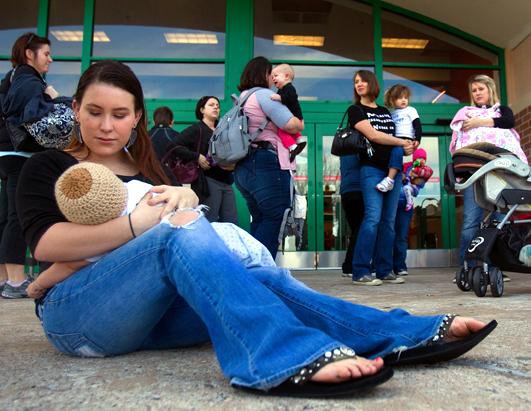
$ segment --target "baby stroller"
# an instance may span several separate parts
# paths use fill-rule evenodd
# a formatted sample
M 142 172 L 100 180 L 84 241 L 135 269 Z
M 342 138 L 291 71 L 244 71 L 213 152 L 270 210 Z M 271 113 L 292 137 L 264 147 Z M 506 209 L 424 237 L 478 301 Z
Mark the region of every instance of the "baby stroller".
M 473 290 L 477 296 L 484 297 L 489 284 L 492 296 L 497 297 L 502 296 L 504 289 L 502 270 L 527 273 L 531 273 L 529 261 L 525 264 L 519 260 L 520 251 L 531 242 L 531 168 L 511 152 L 488 143 L 477 143 L 455 151 L 452 157 L 453 162 L 447 166 L 444 177 L 446 191 L 451 194 L 473 186 L 475 200 L 478 205 L 489 212 L 465 252 L 465 263 L 456 273 L 456 285 L 463 291 Z M 499 221 L 491 221 L 491 215 L 497 211 L 506 215 Z M 470 267 L 471 260 L 478 262 L 476 266 Z

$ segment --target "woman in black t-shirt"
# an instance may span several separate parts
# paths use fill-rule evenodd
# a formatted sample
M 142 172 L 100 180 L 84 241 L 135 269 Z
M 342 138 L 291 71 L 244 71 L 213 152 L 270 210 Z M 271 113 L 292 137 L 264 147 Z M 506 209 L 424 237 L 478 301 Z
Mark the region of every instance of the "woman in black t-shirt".
M 390 153 L 393 146 L 403 146 L 405 152 L 410 153 L 413 147 L 411 142 L 393 137 L 395 130 L 394 123 L 388 110 L 384 107 L 377 105 L 375 101 L 379 93 L 379 87 L 375 76 L 371 71 L 361 70 L 354 75 L 354 89 L 356 104 L 351 106 L 348 111 L 349 124 L 368 138 L 371 142 L 374 152 L 372 156 L 365 152 L 360 153 L 360 180 L 363 197 L 365 214 L 357 239 L 352 265 L 352 275 L 353 283 L 357 285 L 380 285 L 384 282 L 391 283 L 401 283 L 405 281 L 401 278 L 397 278 L 393 273 L 392 254 L 394 240 L 394 227 L 400 188 L 400 183 L 395 184 L 393 189 L 385 193 L 378 191 L 375 187 L 387 174 Z M 371 272 L 374 267 L 377 279 L 372 279 Z

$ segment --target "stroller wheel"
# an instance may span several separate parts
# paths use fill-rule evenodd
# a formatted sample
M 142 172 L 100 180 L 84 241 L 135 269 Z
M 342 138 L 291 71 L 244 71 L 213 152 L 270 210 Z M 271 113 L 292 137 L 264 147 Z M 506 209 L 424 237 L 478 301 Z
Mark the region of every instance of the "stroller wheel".
M 504 288 L 503 273 L 499 268 L 495 267 L 489 267 L 489 276 L 491 288 L 491 293 L 493 297 L 501 297 L 503 294 Z
M 484 297 L 486 293 L 488 282 L 489 282 L 488 273 L 483 271 L 482 267 L 474 267 L 472 271 L 472 287 L 475 293 L 479 297 Z
M 470 272 L 469 268 L 468 270 L 463 267 L 461 269 L 456 272 L 455 277 L 457 287 L 461 290 L 466 292 L 471 290 L 471 285 Z

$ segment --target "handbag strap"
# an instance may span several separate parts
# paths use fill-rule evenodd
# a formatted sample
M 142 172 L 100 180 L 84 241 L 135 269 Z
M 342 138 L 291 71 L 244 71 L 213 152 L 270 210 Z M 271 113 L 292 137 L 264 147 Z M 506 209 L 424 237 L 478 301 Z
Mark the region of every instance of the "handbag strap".
M 339 126 L 338 125 L 338 129 L 342 129 L 343 128 L 343 124 L 346 117 L 348 113 L 348 111 L 350 107 L 348 108 L 347 108 L 343 116 Z
M 176 145 L 166 153 L 161 160 L 161 163 L 164 163 L 176 149 L 183 147 L 184 146 L 178 145 Z M 201 141 L 202 141 L 202 135 L 201 124 L 199 124 L 199 137 L 196 150 L 196 154 L 199 154 Z

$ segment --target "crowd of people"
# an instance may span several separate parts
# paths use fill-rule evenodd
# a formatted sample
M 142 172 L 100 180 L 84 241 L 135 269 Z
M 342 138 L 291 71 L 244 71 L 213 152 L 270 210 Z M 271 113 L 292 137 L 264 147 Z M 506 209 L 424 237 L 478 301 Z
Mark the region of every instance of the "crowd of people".
M 457 357 L 481 341 L 496 325 L 454 315 L 417 316 L 400 309 L 385 312 L 318 293 L 293 278 L 287 270 L 274 265 L 282 222 L 291 203 L 292 180 L 296 157 L 306 144 L 302 136 L 304 121 L 293 85 L 294 69 L 284 64 L 275 68 L 265 57 L 255 57 L 246 64 L 237 89 L 247 98 L 244 108 L 251 132 L 266 124 L 253 143 L 247 156 L 232 167 L 219 165 L 209 156 L 208 143 L 220 117 L 220 102 L 216 96 L 203 96 L 197 103 L 195 113 L 198 122 L 178 133 L 173 128 L 173 113 L 165 106 L 154 112 L 155 127 L 148 131 L 143 91 L 139 80 L 126 64 L 110 60 L 94 63 L 81 76 L 71 104 L 75 120 L 67 148 L 34 152 L 15 151 L 5 126 L 0 128 L 1 202 L 0 284 L 5 298 L 35 297 L 36 311 L 48 340 L 59 351 L 73 356 L 104 357 L 140 350 L 184 347 L 211 341 L 222 371 L 235 388 L 293 396 L 342 396 L 380 384 L 392 377 L 392 366 L 437 361 Z M 341 197 L 352 233 L 343 268 L 357 286 L 404 282 L 407 235 L 414 197 L 431 176 L 425 150 L 419 148 L 421 129 L 417 111 L 409 105 L 410 90 L 398 86 L 385 97 L 392 111 L 376 103 L 380 88 L 373 73 L 362 69 L 354 74 L 354 104 L 348 108 L 348 124 L 371 141 L 373 151 L 341 157 Z M 42 77 L 51 62 L 50 40 L 27 32 L 13 45 L 13 68 L 1 82 L 0 97 L 4 121 L 27 129 L 51 110 L 31 114 L 15 110 L 13 91 L 23 71 L 39 77 L 39 89 L 24 106 L 48 107 L 59 95 Z M 111 214 L 102 219 L 76 220 L 64 207 L 89 208 L 70 200 L 89 200 L 98 185 L 116 190 L 95 199 L 101 210 L 111 210 L 108 200 L 121 198 Z M 180 186 L 164 162 L 169 154 L 198 164 L 200 176 L 189 187 Z M 234 228 L 237 218 L 233 182 L 245 199 L 252 218 L 250 237 Z M 480 92 L 483 76 L 470 82 L 472 101 L 477 106 L 498 104 L 495 88 Z M 23 272 L 26 243 L 44 271 L 30 286 Z M 465 120 L 463 127 L 511 127 L 509 108 L 503 106 L 501 115 L 487 121 Z M 142 184 L 144 192 L 133 202 L 126 199 L 133 191 L 131 183 Z M 98 166 L 110 171 L 110 177 L 99 182 Z M 413 162 L 403 164 L 403 157 L 412 154 Z

